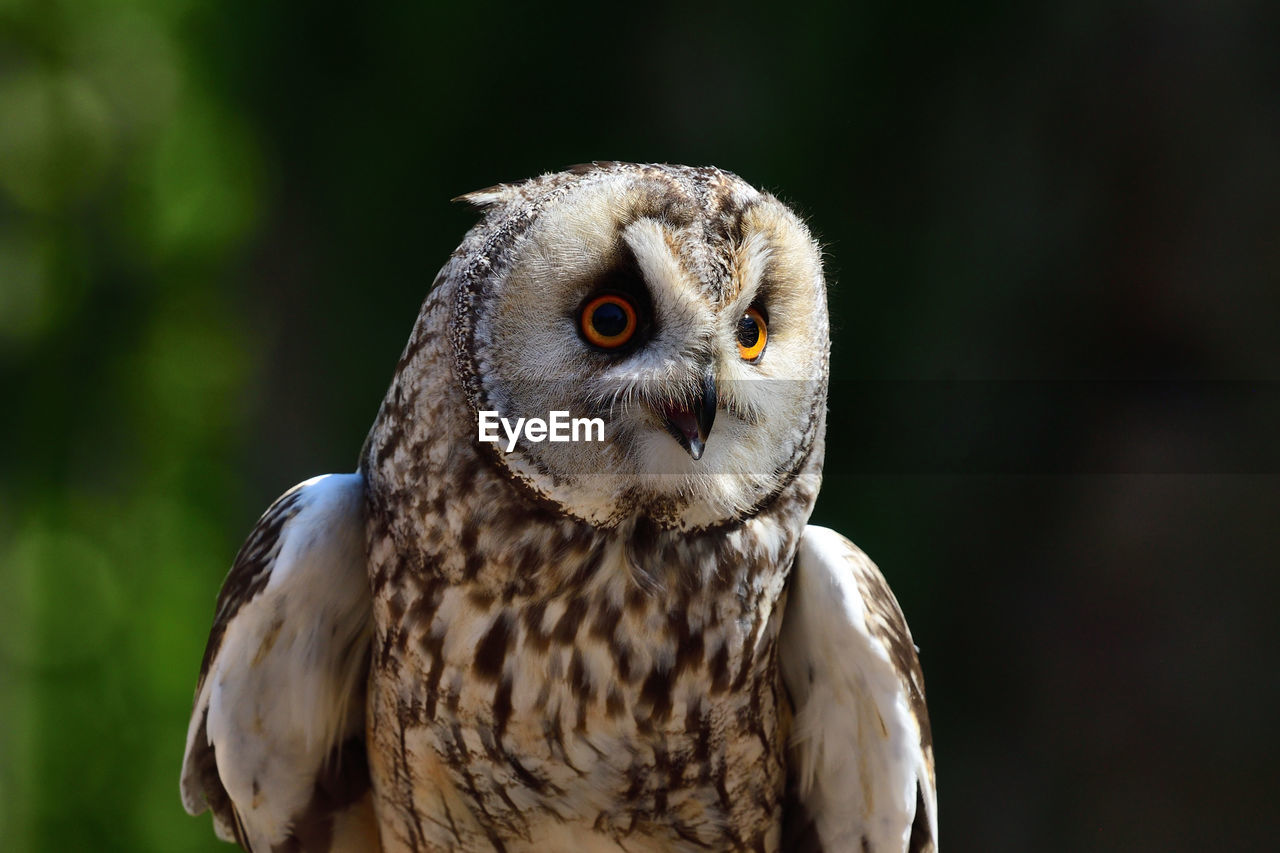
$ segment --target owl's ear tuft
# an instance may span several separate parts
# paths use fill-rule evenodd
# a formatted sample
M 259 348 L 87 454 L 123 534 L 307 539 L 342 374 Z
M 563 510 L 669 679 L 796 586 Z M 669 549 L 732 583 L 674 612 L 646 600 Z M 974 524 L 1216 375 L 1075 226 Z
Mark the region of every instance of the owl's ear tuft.
M 452 202 L 460 202 L 468 204 L 482 211 L 511 200 L 516 196 L 519 184 L 498 184 L 493 186 L 463 194 L 451 199 Z
M 633 164 L 626 163 L 619 161 L 607 160 L 605 161 L 593 161 L 589 163 L 577 164 L 569 167 L 564 171 L 568 174 L 576 176 L 580 176 L 592 173 L 598 171 L 613 171 L 623 167 L 633 166 Z

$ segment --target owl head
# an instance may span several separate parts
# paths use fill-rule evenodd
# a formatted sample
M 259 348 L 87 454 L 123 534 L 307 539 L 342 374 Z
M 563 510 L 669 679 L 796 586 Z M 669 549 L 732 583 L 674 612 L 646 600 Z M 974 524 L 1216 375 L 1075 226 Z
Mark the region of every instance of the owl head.
M 829 349 L 826 297 L 819 249 L 802 221 L 777 199 L 716 168 L 599 163 L 463 196 L 486 213 L 444 272 L 453 288 L 452 338 L 457 371 L 477 420 L 476 440 L 508 473 L 573 516 L 604 526 L 641 514 L 669 528 L 699 528 L 747 517 L 772 501 L 802 472 L 820 475 Z M 561 441 L 528 425 L 555 419 L 584 422 L 576 437 Z M 482 439 L 482 418 L 498 442 Z M 586 426 L 598 418 L 603 430 Z

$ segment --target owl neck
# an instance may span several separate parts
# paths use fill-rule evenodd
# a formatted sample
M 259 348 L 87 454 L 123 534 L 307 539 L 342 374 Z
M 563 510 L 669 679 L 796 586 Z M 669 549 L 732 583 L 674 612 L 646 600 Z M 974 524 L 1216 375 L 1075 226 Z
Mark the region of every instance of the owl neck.
M 731 596 L 746 608 L 777 599 L 813 504 L 820 479 L 821 446 L 790 483 L 750 517 L 695 530 L 674 529 L 641 512 L 604 527 L 574 517 L 508 473 L 473 442 L 451 442 L 446 436 L 469 435 L 469 422 L 441 413 L 447 428 L 400 436 L 391 452 L 374 440 L 367 455 L 373 536 L 387 553 L 373 555 L 383 571 L 426 573 L 501 600 L 543 600 L 593 591 L 638 608 L 647 597 L 663 602 L 663 608 L 694 595 Z

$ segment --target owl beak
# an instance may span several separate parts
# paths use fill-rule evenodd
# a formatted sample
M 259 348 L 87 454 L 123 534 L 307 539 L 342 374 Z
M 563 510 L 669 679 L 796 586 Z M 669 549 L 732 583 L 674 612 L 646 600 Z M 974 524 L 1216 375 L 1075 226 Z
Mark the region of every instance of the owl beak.
M 718 401 L 714 375 L 709 371 L 704 375 L 700 392 L 689 398 L 679 401 L 669 401 L 662 406 L 668 431 L 690 454 L 695 461 L 701 458 L 705 449 L 705 444 L 714 422 Z

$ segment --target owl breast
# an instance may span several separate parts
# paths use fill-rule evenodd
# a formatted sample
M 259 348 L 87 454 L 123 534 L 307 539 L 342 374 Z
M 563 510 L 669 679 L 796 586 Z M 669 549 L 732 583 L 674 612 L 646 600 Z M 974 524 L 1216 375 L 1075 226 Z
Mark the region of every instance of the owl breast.
M 781 692 L 776 663 L 781 572 L 717 569 L 719 560 L 733 558 L 732 546 L 632 528 L 629 534 L 549 541 L 549 551 L 570 556 L 558 568 L 590 580 L 579 587 L 515 591 L 491 588 L 482 578 L 508 573 L 513 566 L 481 565 L 474 583 L 433 580 L 422 572 L 390 571 L 376 610 L 378 656 L 371 700 L 375 787 L 382 796 L 383 826 L 400 828 L 402 849 L 510 847 L 558 833 L 578 833 L 611 845 L 622 839 L 649 840 L 665 849 L 776 849 L 783 787 Z

